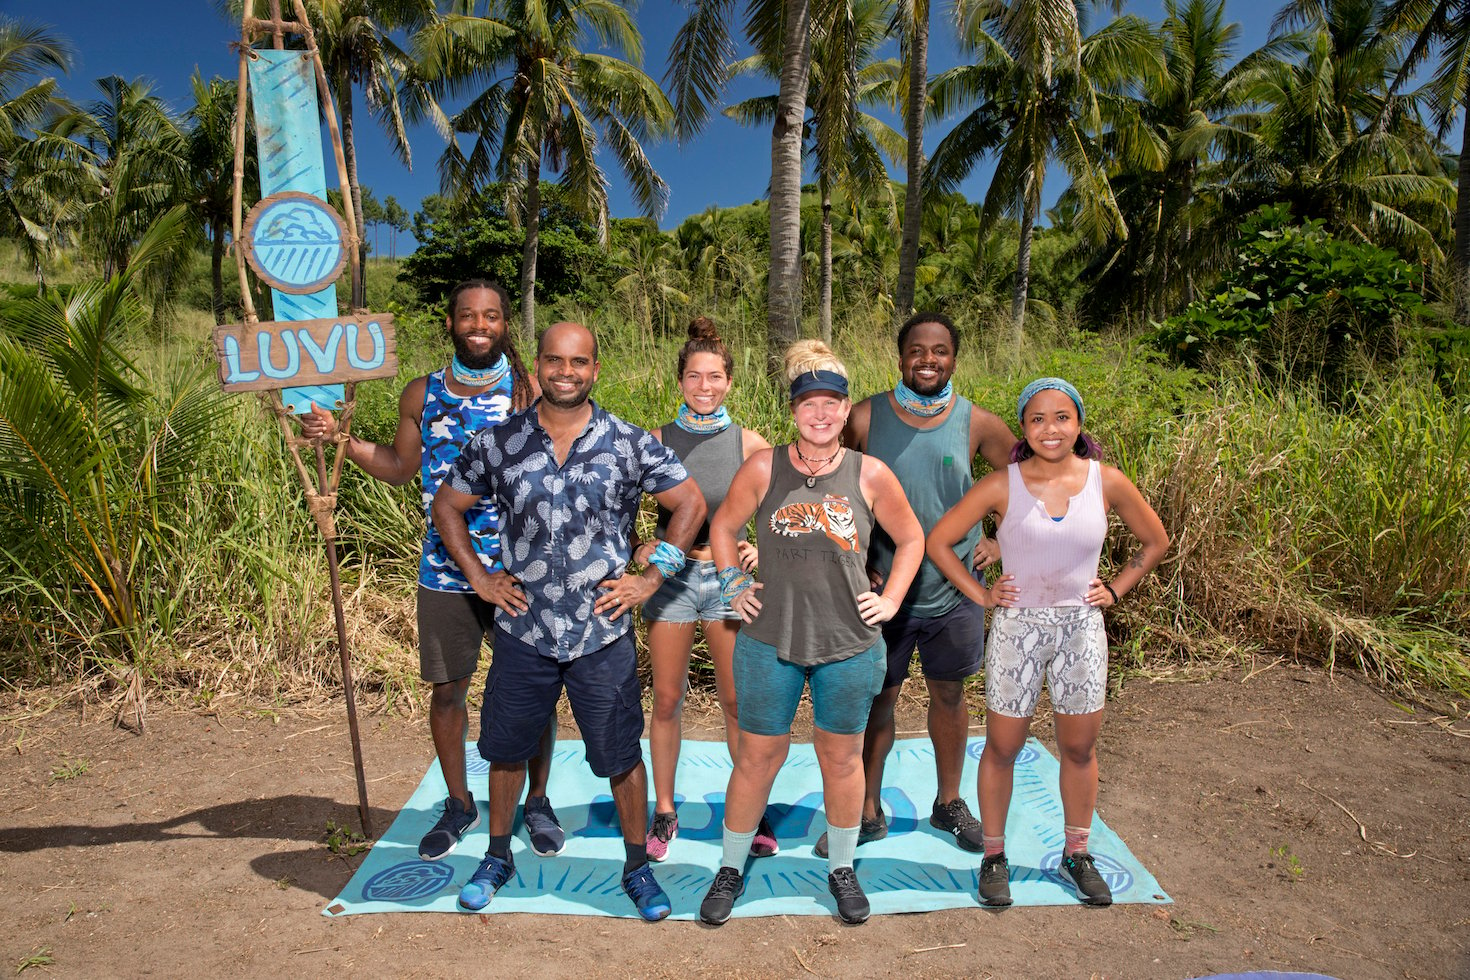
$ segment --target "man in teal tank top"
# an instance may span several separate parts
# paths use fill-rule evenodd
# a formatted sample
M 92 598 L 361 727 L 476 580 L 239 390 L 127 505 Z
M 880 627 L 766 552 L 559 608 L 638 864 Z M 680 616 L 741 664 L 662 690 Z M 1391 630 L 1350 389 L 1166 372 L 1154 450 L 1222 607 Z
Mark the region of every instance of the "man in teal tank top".
M 844 434 L 845 445 L 877 457 L 894 470 L 926 534 L 972 485 L 971 462 L 978 452 L 992 468 L 1004 469 L 1017 438 L 999 417 L 956 394 L 951 384 L 959 343 L 958 332 L 948 316 L 923 311 L 910 318 L 898 332 L 900 382 L 892 391 L 876 394 L 855 405 Z M 985 610 L 964 598 L 926 558 L 897 616 L 883 627 L 889 665 L 883 689 L 873 703 L 865 735 L 864 760 L 866 785 L 860 843 L 885 837 L 888 829 L 880 801 L 885 759 L 895 740 L 894 707 L 917 648 L 929 695 L 928 728 L 935 756 L 938 791 L 929 822 L 954 836 L 959 847 L 978 852 L 982 847 L 979 823 L 959 793 L 970 721 L 964 694 L 964 680 L 979 671 L 983 654 Z M 892 542 L 875 532 L 868 571 L 875 587 L 886 576 L 893 556 Z M 958 555 L 969 562 L 979 530 L 955 547 Z

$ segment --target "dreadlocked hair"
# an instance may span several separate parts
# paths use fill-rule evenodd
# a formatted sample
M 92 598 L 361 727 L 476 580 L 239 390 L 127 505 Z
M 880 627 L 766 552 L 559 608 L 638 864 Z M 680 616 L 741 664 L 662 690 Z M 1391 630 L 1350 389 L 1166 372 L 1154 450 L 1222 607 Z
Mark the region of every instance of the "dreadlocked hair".
M 518 411 L 529 407 L 535 398 L 528 371 L 511 337 L 511 333 L 507 330 L 505 349 L 505 355 L 510 366 L 513 383 L 511 399 L 513 409 Z

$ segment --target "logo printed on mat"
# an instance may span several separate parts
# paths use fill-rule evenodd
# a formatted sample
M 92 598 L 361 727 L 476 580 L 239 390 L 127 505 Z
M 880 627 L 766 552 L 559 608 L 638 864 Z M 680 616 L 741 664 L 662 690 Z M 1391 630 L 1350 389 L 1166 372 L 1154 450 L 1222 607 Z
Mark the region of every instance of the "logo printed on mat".
M 1133 885 L 1133 876 L 1121 863 L 1104 853 L 1088 851 L 1092 854 L 1097 870 L 1115 896 L 1124 892 Z M 1046 854 L 1041 861 L 1043 872 L 1048 879 L 1070 890 L 1072 884 L 1062 877 L 1058 869 L 1064 852 L 1058 850 Z
M 362 889 L 362 900 L 367 901 L 409 901 L 434 895 L 443 889 L 453 878 L 454 868 L 446 863 L 413 860 L 395 865 L 375 875 L 366 882 Z
M 1015 761 L 1015 766 L 1024 766 L 1033 764 L 1039 757 L 1038 750 L 1028 743 L 1022 749 Z M 970 757 L 979 760 L 983 751 L 985 740 L 982 738 L 971 742 L 967 749 L 967 753 Z

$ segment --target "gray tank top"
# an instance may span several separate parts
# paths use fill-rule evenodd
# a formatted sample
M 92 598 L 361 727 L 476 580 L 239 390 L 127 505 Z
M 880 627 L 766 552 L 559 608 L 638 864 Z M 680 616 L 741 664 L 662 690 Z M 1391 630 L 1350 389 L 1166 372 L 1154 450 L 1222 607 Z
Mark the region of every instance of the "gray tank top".
M 776 648 L 780 659 L 805 667 L 847 659 L 870 648 L 879 638 L 880 628 L 862 623 L 855 597 L 869 590 L 866 568 L 867 549 L 876 522 L 859 486 L 862 454 L 848 450 L 834 472 L 815 478 L 813 488 L 806 485 L 808 475 L 792 466 L 785 446 L 775 448 L 769 489 L 755 512 L 762 610 L 743 630 L 753 638 Z
M 691 549 L 707 546 L 709 542 L 709 520 L 722 504 L 735 475 L 743 461 L 743 434 L 740 426 L 732 424 L 719 432 L 711 434 L 691 434 L 673 423 L 660 427 L 659 434 L 662 443 L 676 453 L 703 495 L 708 509 L 705 521 L 700 528 Z M 660 505 L 657 512 L 656 537 L 663 540 L 672 514 Z
M 919 429 L 907 423 L 895 413 L 886 394 L 872 398 L 867 451 L 890 467 L 897 477 L 926 536 L 947 510 L 954 506 L 973 485 L 969 447 L 972 404 L 957 393 L 947 419 L 935 428 Z M 956 607 L 963 596 L 925 556 L 901 608 L 909 616 L 931 618 L 944 615 Z M 872 541 L 872 564 L 884 577 L 890 572 L 895 549 L 892 540 L 878 528 Z M 971 565 L 973 551 L 982 533 L 978 523 L 952 548 L 967 568 Z

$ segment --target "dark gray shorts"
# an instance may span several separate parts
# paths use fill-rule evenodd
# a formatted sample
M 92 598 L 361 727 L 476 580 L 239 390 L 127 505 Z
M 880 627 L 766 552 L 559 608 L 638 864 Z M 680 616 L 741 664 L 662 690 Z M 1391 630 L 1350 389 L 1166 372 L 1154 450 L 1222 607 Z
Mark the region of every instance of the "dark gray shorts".
M 460 680 L 473 674 L 477 669 L 481 647 L 492 631 L 494 607 L 474 593 L 444 592 L 432 590 L 420 585 L 417 591 L 417 619 L 421 674 L 425 681 L 437 684 Z
M 929 618 L 906 616 L 902 611 L 882 627 L 887 650 L 887 673 L 884 683 L 885 690 L 901 685 L 907 676 L 914 652 L 917 647 L 924 678 L 943 681 L 961 681 L 979 672 L 983 658 L 985 642 L 985 609 L 964 597 L 949 613 Z

